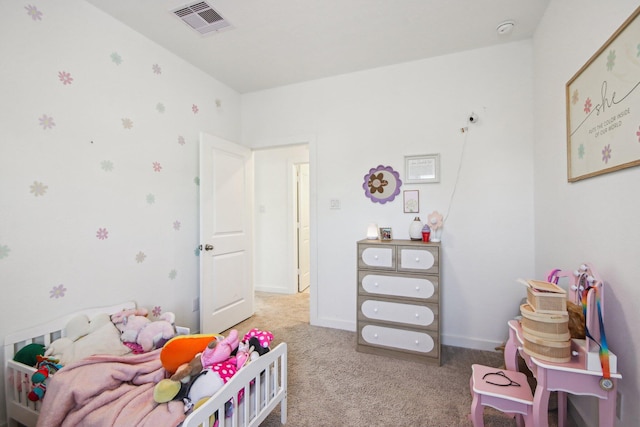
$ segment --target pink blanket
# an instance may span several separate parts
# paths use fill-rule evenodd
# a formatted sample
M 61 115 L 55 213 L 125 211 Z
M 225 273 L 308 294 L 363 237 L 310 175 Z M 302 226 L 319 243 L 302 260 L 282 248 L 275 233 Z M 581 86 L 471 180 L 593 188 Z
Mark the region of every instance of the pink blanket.
M 156 383 L 166 376 L 159 357 L 160 349 L 150 352 L 137 355 L 122 356 L 96 355 L 67 365 L 49 379 L 46 393 L 43 401 L 37 426 L 47 427 L 62 426 L 120 426 L 124 427 L 139 426 L 178 426 L 184 419 L 184 405 L 180 401 L 158 404 L 153 400 L 153 390 Z

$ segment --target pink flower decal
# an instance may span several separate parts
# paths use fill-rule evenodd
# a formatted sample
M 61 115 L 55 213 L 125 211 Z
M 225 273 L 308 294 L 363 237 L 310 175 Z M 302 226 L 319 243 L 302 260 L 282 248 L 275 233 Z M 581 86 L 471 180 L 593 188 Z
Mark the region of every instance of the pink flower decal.
M 71 84 L 73 80 L 73 79 L 69 73 L 65 71 L 60 71 L 58 74 L 59 80 L 65 85 Z
M 99 228 L 97 231 L 96 236 L 98 239 L 103 240 L 107 239 L 108 237 L 108 230 L 105 228 Z
M 64 285 L 61 284 L 57 286 L 54 286 L 50 292 L 50 298 L 59 298 L 64 297 L 67 290 L 64 286 Z
M 160 306 L 155 306 L 152 311 L 153 316 L 158 317 L 162 314 L 162 310 Z
M 161 74 L 162 71 L 160 66 L 157 64 L 153 64 L 152 68 L 154 73 L 157 74 Z
M 44 113 L 39 119 L 39 124 L 44 130 L 51 129 L 55 126 L 55 124 L 52 117 L 48 116 Z
M 162 167 L 159 162 L 153 162 L 153 170 L 156 172 L 160 172 L 162 168 Z
M 173 229 L 177 231 L 179 231 L 181 226 L 181 225 L 180 221 L 176 221 L 178 220 L 174 221 L 173 225 Z
M 640 142 L 640 126 L 639 129 L 636 133 L 636 135 L 638 138 L 638 142 Z
M 606 165 L 608 162 L 608 161 L 611 157 L 612 149 L 611 151 L 610 144 L 609 144 L 605 146 L 602 151 L 602 160 Z
M 183 136 L 178 136 L 178 143 L 181 145 L 185 145 L 185 141 L 186 142 Z
M 199 109 L 197 105 L 193 104 L 192 106 L 192 110 L 194 114 L 197 114 L 199 111 Z
M 588 114 L 591 111 L 592 105 L 590 98 L 587 98 L 584 105 L 584 112 Z
M 133 125 L 133 123 L 131 119 L 127 118 L 123 118 L 122 121 L 123 128 L 127 129 L 131 129 Z

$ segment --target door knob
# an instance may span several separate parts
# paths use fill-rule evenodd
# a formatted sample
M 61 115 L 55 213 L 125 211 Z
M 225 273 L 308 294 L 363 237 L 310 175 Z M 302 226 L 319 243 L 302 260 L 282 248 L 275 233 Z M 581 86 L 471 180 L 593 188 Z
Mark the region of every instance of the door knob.
M 207 251 L 209 251 L 214 249 L 214 246 L 209 244 L 207 244 L 204 246 L 204 250 Z M 203 246 L 201 245 L 199 245 L 199 249 L 202 250 L 203 248 Z

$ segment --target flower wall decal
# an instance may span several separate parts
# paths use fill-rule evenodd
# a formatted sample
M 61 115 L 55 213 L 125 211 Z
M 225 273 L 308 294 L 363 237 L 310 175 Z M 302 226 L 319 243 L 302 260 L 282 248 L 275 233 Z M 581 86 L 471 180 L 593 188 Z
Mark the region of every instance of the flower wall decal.
M 45 195 L 46 192 L 48 188 L 49 187 L 40 182 L 34 181 L 34 182 L 30 187 L 30 192 L 34 194 L 36 197 Z
M 379 165 L 378 167 L 370 169 L 368 173 L 364 175 L 364 182 L 362 186 L 365 192 L 365 196 L 371 199 L 372 202 L 383 204 L 394 200 L 395 197 L 399 194 L 402 183 L 399 176 L 398 172 L 394 171 L 390 166 Z
M 104 240 L 108 238 L 108 230 L 105 228 L 99 228 L 96 233 L 96 237 L 101 240 Z
M 42 12 L 38 10 L 36 6 L 29 5 L 24 8 L 27 10 L 27 13 L 32 19 L 34 21 L 42 20 L 43 13 Z
M 71 84 L 73 81 L 73 79 L 69 73 L 65 71 L 60 71 L 58 74 L 59 80 L 65 85 Z
M 55 286 L 50 290 L 50 298 L 59 298 L 64 297 L 67 290 L 62 283 L 61 285 Z
M 10 248 L 6 245 L 0 245 L 0 259 L 6 258 L 9 256 Z
M 55 126 L 55 124 L 52 117 L 48 116 L 44 113 L 39 119 L 39 124 L 44 130 L 51 129 Z

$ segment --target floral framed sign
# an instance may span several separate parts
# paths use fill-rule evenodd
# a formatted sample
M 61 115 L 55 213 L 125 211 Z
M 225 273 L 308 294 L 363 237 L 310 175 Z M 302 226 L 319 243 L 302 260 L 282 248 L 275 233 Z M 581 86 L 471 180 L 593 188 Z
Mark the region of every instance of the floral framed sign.
M 573 182 L 622 169 L 640 165 L 640 44 L 640 29 L 640 6 L 566 84 L 567 155 L 568 181 Z
M 403 197 L 404 213 L 419 213 L 419 190 L 404 190 L 403 193 Z

